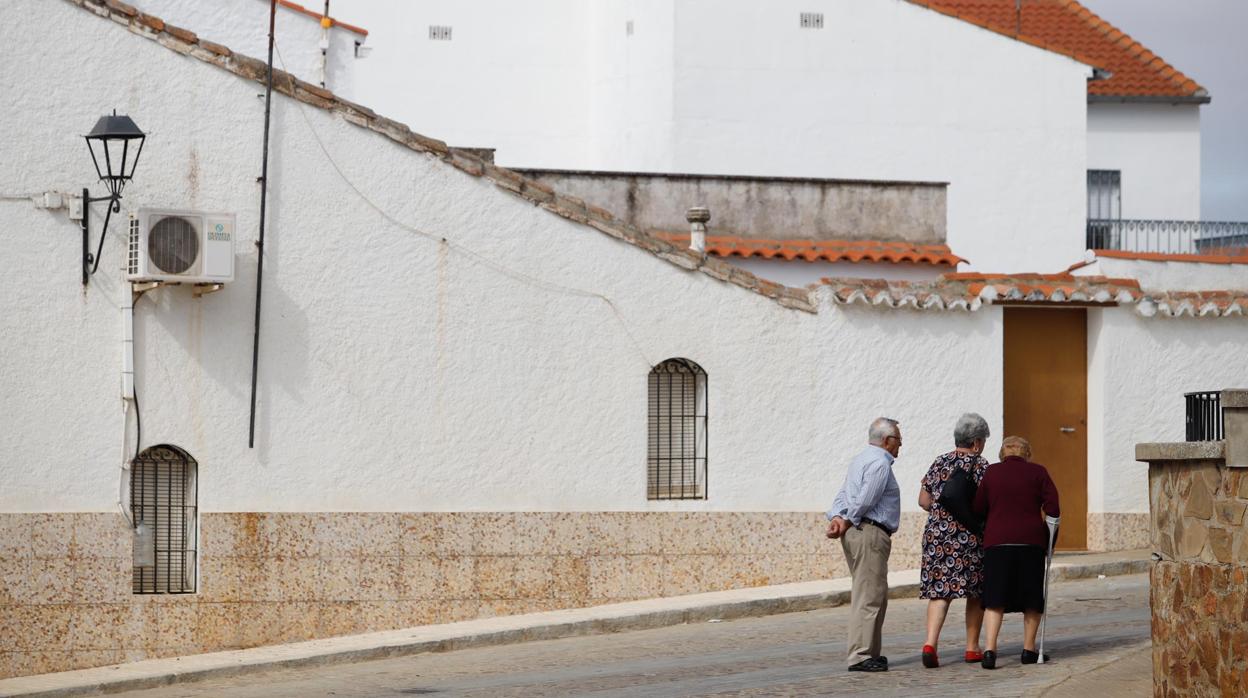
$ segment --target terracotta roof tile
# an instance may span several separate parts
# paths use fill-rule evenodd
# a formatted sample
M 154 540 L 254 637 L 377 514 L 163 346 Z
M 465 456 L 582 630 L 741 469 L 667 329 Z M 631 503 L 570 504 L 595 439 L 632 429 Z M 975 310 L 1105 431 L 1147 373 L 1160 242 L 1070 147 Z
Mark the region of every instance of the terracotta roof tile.
M 1089 81 L 1087 90 L 1091 96 L 1160 98 L 1173 97 L 1208 101 L 1208 93 L 1204 88 L 1140 44 L 1074 0 L 1023 0 L 1020 32 L 1015 0 L 908 0 L 913 3 L 978 25 L 1022 41 L 1063 54 L 1110 72 L 1109 79 Z
M 1067 274 L 991 274 L 965 273 L 942 275 L 939 280 L 916 282 L 848 279 L 823 279 L 823 284 L 832 287 L 833 301 L 843 304 L 861 302 L 892 307 L 912 307 L 922 309 L 957 309 L 975 311 L 988 302 L 1035 302 L 1054 303 L 1069 302 L 1114 304 L 1135 302 L 1143 295 L 1135 279 L 1118 279 L 1102 277 L 1080 277 Z
M 1143 261 L 1223 264 L 1248 264 L 1248 248 L 1237 254 L 1216 255 L 1212 254 L 1203 255 L 1197 254 L 1170 254 L 1146 252 L 1137 252 L 1117 250 L 1092 250 L 1091 252 L 1097 257 L 1124 259 Z M 1074 265 L 1072 269 L 1088 265 L 1089 261 L 1084 261 Z
M 947 245 L 927 245 L 896 241 L 854 240 L 754 239 L 720 235 L 708 235 L 706 239 L 706 253 L 720 257 L 732 257 L 831 262 L 876 262 L 921 264 L 953 267 L 967 260 L 952 253 Z M 660 233 L 658 237 L 687 247 L 690 237 L 688 233 Z
M 1079 277 L 1068 274 L 965 274 L 944 274 L 939 280 L 919 282 L 824 278 L 821 284 L 829 288 L 833 302 L 845 305 L 857 303 L 897 308 L 975 311 L 986 305 L 998 302 L 1015 302 L 1133 304 L 1140 315 L 1147 317 L 1227 317 L 1248 315 L 1248 291 L 1216 290 L 1143 293 L 1137 280 L 1096 276 Z
M 1248 291 L 1206 290 L 1208 291 L 1174 291 L 1152 294 L 1138 304 L 1137 311 L 1148 318 L 1158 314 L 1168 317 L 1220 317 L 1237 316 L 1242 317 L 1248 314 Z

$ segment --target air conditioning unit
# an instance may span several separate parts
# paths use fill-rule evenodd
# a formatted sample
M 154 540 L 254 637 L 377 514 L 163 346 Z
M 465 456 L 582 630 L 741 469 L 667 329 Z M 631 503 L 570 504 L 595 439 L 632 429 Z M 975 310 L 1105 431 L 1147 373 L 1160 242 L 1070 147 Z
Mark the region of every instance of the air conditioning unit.
M 126 278 L 132 282 L 155 281 L 185 283 L 219 284 L 234 281 L 234 268 L 236 221 L 235 214 L 184 210 L 144 209 L 131 214 Z

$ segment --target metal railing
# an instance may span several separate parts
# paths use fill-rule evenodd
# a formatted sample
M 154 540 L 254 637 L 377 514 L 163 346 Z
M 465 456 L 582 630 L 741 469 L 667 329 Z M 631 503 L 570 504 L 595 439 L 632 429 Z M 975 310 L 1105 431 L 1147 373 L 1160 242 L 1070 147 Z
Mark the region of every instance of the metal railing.
M 1121 219 L 1088 219 L 1086 228 L 1087 248 L 1168 254 L 1191 254 L 1229 256 L 1248 255 L 1248 222 Z
M 1223 418 L 1220 403 L 1220 391 L 1185 393 L 1186 409 L 1186 441 L 1218 441 L 1223 439 Z

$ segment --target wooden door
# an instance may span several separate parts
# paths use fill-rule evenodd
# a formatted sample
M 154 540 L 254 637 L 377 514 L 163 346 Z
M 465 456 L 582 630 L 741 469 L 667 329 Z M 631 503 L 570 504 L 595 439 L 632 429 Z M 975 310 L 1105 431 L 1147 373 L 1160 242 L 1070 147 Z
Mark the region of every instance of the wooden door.
M 1006 307 L 1004 311 L 1004 432 L 1001 436 L 1016 435 L 1029 439 L 1032 447 L 1032 460 L 1047 468 L 1059 492 L 1062 520 L 1057 547 L 1064 550 L 1081 550 L 1087 548 L 1087 403 L 1086 318 L 1084 309 Z

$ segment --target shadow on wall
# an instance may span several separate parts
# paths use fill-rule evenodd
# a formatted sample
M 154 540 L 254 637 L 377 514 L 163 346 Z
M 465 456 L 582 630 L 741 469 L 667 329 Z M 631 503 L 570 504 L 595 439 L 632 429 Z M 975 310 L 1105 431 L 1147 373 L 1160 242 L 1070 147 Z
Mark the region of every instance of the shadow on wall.
M 196 298 L 190 287 L 164 287 L 151 292 L 136 307 L 136 376 L 141 400 L 147 397 L 147 405 L 158 405 L 159 395 L 146 395 L 144 375 L 163 370 L 152 363 L 160 360 L 149 351 L 150 326 L 157 325 L 181 346 L 185 362 L 187 406 L 193 447 L 204 449 L 205 433 L 222 428 L 209 422 L 220 417 L 202 412 L 202 405 L 222 404 L 222 399 L 211 399 L 207 393 L 225 390 L 241 431 L 233 438 L 246 439 L 250 406 L 254 306 L 258 260 L 257 248 L 258 230 L 240 232 L 235 254 L 235 281 L 216 292 Z M 275 390 L 295 404 L 302 403 L 309 380 L 308 318 L 300 300 L 288 295 L 279 280 L 282 267 L 282 128 L 271 132 L 264 277 L 260 335 L 260 363 L 257 398 L 256 441 L 259 458 L 266 461 L 270 434 L 270 408 Z M 260 187 L 238 187 L 232 208 L 239 211 L 251 209 L 249 219 L 259 221 Z M 260 154 L 257 150 L 256 172 L 260 172 Z M 280 118 L 275 107 L 274 122 Z

